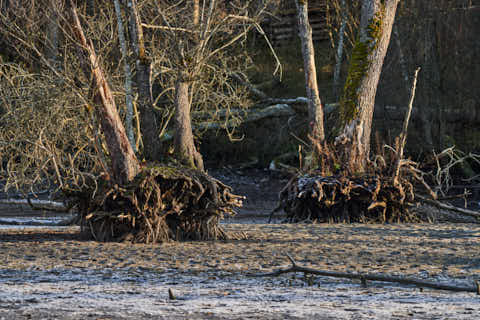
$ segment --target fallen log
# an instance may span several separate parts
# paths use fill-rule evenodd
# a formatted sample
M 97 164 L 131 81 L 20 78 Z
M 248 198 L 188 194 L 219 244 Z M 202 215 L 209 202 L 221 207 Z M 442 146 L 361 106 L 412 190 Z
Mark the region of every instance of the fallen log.
M 67 212 L 73 207 L 67 206 L 61 202 L 57 202 L 48 200 L 34 199 L 26 198 L 28 199 L 1 199 L 0 204 L 11 205 L 28 205 L 34 210 L 56 211 L 57 212 Z
M 73 226 L 78 225 L 80 221 L 80 217 L 78 215 L 74 215 L 74 216 L 66 218 L 57 222 L 45 222 L 33 220 L 19 221 L 4 219 L 0 219 L 0 225 L 21 226 L 26 226 L 24 227 L 33 226 L 50 227 Z
M 198 130 L 203 131 L 203 130 L 220 129 L 227 129 L 238 126 L 242 123 L 259 121 L 260 120 L 271 117 L 286 117 L 295 115 L 296 113 L 289 105 L 285 104 L 275 104 L 262 109 L 258 109 L 250 110 L 246 111 L 244 115 L 241 120 L 237 119 L 230 119 L 226 121 L 220 122 L 212 122 L 208 121 L 197 123 L 199 124 L 194 125 L 194 130 Z
M 365 285 L 367 280 L 372 281 L 377 281 L 395 283 L 407 285 L 413 285 L 422 288 L 427 288 L 458 292 L 473 292 L 480 296 L 480 282 L 476 281 L 474 286 L 461 286 L 445 284 L 430 281 L 409 277 L 385 275 L 381 274 L 359 273 L 337 272 L 333 271 L 319 270 L 298 265 L 292 257 L 288 254 L 286 255 L 292 264 L 289 268 L 283 269 L 279 269 L 273 272 L 260 274 L 251 274 L 248 276 L 257 277 L 275 277 L 286 273 L 299 272 L 306 274 L 310 274 L 329 277 L 352 279 L 356 279 L 361 280 L 362 284 Z

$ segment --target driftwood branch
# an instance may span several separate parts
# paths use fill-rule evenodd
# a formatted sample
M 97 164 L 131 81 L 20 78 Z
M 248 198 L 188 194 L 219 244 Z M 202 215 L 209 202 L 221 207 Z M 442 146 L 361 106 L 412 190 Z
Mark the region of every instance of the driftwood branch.
M 60 202 L 51 201 L 47 200 L 29 199 L 1 199 L 0 204 L 11 205 L 28 205 L 34 210 L 56 211 L 57 212 L 67 212 L 72 208 L 66 206 Z
M 289 268 L 284 269 L 280 269 L 270 273 L 256 274 L 250 275 L 254 277 L 269 277 L 278 276 L 287 273 L 298 272 L 302 272 L 305 274 L 311 274 L 315 275 L 339 278 L 356 279 L 361 280 L 363 285 L 365 285 L 367 280 L 374 281 L 378 281 L 405 284 L 403 285 L 414 285 L 421 288 L 429 288 L 441 290 L 460 292 L 472 292 L 480 294 L 480 282 L 475 282 L 475 286 L 467 287 L 469 286 L 460 286 L 444 284 L 414 278 L 375 274 L 350 273 L 344 272 L 340 272 L 320 270 L 297 265 L 294 259 L 288 254 L 286 255 L 292 264 Z
M 416 194 L 415 196 L 423 202 L 427 203 L 434 206 L 444 210 L 449 210 L 464 215 L 477 218 L 478 220 L 480 217 L 480 212 L 478 211 L 471 210 L 454 206 L 450 204 L 445 203 L 435 200 Z
M 77 225 L 80 221 L 80 217 L 78 215 L 74 215 L 74 216 L 63 219 L 61 221 L 55 222 L 44 222 L 32 220 L 22 221 L 14 221 L 2 219 L 0 219 L 0 225 L 20 226 L 24 227 L 33 226 L 52 227 L 71 226 Z

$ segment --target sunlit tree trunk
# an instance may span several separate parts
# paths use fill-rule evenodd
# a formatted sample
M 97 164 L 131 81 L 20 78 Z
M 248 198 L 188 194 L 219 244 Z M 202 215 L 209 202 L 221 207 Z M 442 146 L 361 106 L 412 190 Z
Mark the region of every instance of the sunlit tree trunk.
M 178 78 L 175 89 L 176 89 L 175 106 L 175 114 L 174 118 L 175 124 L 175 133 L 174 142 L 175 152 L 177 159 L 187 166 L 201 170 L 204 170 L 202 157 L 197 151 L 195 147 L 193 134 L 191 124 L 191 108 L 189 96 L 189 88 L 190 86 L 187 72 L 180 72 Z
M 323 119 L 323 110 L 321 101 L 319 95 L 317 81 L 313 42 L 312 37 L 312 30 L 308 18 L 308 1 L 303 0 L 296 1 L 298 16 L 299 35 L 301 39 L 303 60 L 304 60 L 304 67 L 306 86 L 306 90 L 308 101 L 308 108 L 309 122 L 311 129 L 310 133 L 313 139 L 321 142 L 325 139 Z
M 199 24 L 200 18 L 200 7 L 199 0 L 193 0 L 193 24 L 197 26 Z
M 369 157 L 370 147 L 371 130 L 376 92 L 384 60 L 390 40 L 391 32 L 399 0 L 364 0 L 361 9 L 360 31 L 353 49 L 344 92 L 340 104 L 341 124 L 343 128 L 343 133 L 335 139 L 337 146 L 342 149 L 348 167 L 354 172 L 364 172 Z
M 175 114 L 174 118 L 175 122 L 175 128 L 174 145 L 176 158 L 189 167 L 196 168 L 200 170 L 204 170 L 202 155 L 196 150 L 191 123 L 191 103 L 192 99 L 190 90 L 193 82 L 191 75 L 188 70 L 180 70 L 178 73 L 178 78 L 176 83 Z M 194 6 L 192 15 L 194 28 L 200 28 L 199 18 L 200 12 L 199 2 L 198 0 L 194 0 Z M 207 22 L 210 19 L 215 5 L 214 0 L 210 4 L 210 13 L 207 18 Z M 180 54 L 183 59 L 183 49 L 179 45 Z M 198 39 L 191 40 L 198 42 Z
M 117 110 L 114 98 L 107 81 L 98 62 L 99 60 L 96 54 L 91 41 L 87 41 L 80 23 L 74 4 L 71 1 L 72 27 L 73 35 L 83 49 L 84 54 L 80 54 L 79 57 L 84 65 L 88 66 L 93 79 L 95 108 L 103 131 L 111 163 L 111 170 L 110 175 L 114 182 L 123 185 L 133 180 L 140 169 L 137 159 L 129 142 L 123 125 Z M 86 78 L 90 78 L 89 74 Z

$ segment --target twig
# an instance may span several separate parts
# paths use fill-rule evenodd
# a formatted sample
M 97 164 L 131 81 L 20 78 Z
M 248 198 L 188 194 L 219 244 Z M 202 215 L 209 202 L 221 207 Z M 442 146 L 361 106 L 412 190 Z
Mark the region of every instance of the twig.
M 198 33 L 198 31 L 188 29 L 177 27 L 166 26 L 154 25 L 143 23 L 140 25 L 145 28 L 152 29 L 157 29 L 173 31 L 179 31 L 189 33 Z
M 282 274 L 294 272 L 302 272 L 306 274 L 311 274 L 323 276 L 339 278 L 358 279 L 365 285 L 367 280 L 397 283 L 408 285 L 414 285 L 421 288 L 429 288 L 441 290 L 460 292 L 472 292 L 480 294 L 478 283 L 471 287 L 467 287 L 444 284 L 413 278 L 376 274 L 368 274 L 354 273 L 340 272 L 320 270 L 299 266 L 291 256 L 287 253 L 287 257 L 293 265 L 288 268 L 278 270 L 270 273 L 258 274 L 251 274 L 252 277 L 263 277 L 278 276 Z

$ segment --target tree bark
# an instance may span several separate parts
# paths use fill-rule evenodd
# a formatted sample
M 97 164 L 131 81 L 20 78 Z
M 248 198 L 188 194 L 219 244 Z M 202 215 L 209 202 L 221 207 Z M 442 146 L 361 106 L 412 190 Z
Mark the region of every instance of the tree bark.
M 98 58 L 91 42 L 87 42 L 75 8 L 75 4 L 71 1 L 72 26 L 73 36 L 79 43 L 84 48 L 85 54 L 78 57 L 86 64 L 90 66 L 90 71 L 93 77 L 94 93 L 94 101 L 96 105 L 96 110 L 105 139 L 111 162 L 111 169 L 110 175 L 114 182 L 123 185 L 131 181 L 140 170 L 139 164 L 127 137 L 126 132 L 116 108 L 115 101 L 108 84 L 100 67 Z M 86 78 L 91 78 L 88 74 Z
M 125 83 L 125 89 L 126 97 L 125 95 L 126 109 L 125 127 L 128 139 L 135 153 L 136 152 L 136 148 L 134 131 L 133 126 L 133 105 L 132 82 L 132 75 L 130 65 L 128 60 L 128 56 L 127 45 L 124 32 L 123 21 L 119 0 L 114 0 L 114 4 L 117 20 L 118 34 L 122 56 L 124 61 Z
M 343 96 L 340 102 L 340 116 L 344 130 L 336 140 L 337 145 L 341 144 L 345 158 L 351 171 L 360 173 L 365 171 L 365 167 L 369 157 L 371 129 L 376 92 L 385 56 L 389 45 L 392 27 L 395 17 L 396 10 L 399 0 L 364 0 L 361 10 L 360 32 L 352 53 L 348 74 Z
M 193 23 L 195 26 L 199 25 L 200 17 L 200 9 L 199 0 L 193 0 Z
M 347 15 L 346 11 L 347 9 L 345 0 L 341 0 L 341 9 L 342 13 L 341 26 L 339 31 L 339 35 L 336 54 L 335 59 L 335 66 L 333 78 L 333 96 L 338 100 L 339 91 L 339 87 L 340 75 L 342 64 L 345 30 L 347 22 Z
M 440 130 L 436 130 L 432 124 L 438 122 L 438 124 L 442 123 L 442 109 L 438 97 L 438 89 L 440 85 L 440 77 L 438 65 L 438 56 L 436 40 L 436 24 L 434 18 L 425 19 L 423 50 L 423 74 L 420 80 L 421 91 L 421 107 L 419 111 L 421 119 L 426 151 L 431 151 L 435 145 L 441 146 L 441 141 Z M 437 139 L 433 139 L 436 135 Z
M 300 35 L 302 46 L 302 52 L 304 63 L 304 67 L 307 97 L 309 100 L 309 104 L 308 109 L 310 129 L 312 138 L 321 142 L 325 139 L 323 119 L 323 110 L 318 91 L 314 51 L 312 36 L 312 30 L 308 18 L 308 0 L 297 0 L 296 4 L 298 15 L 299 37 Z
M 159 148 L 157 119 L 153 107 L 153 102 L 151 86 L 151 60 L 147 57 L 144 43 L 143 30 L 138 11 L 136 0 L 128 0 L 130 19 L 130 28 L 131 42 L 134 48 L 136 59 L 136 79 L 138 94 L 138 107 L 140 115 L 141 131 L 143 142 L 143 155 L 145 159 L 152 160 L 156 160 L 159 156 Z
M 195 147 L 191 123 L 191 113 L 190 115 L 191 108 L 189 96 L 189 88 L 188 75 L 184 72 L 180 72 L 176 85 L 175 110 L 174 122 L 175 120 L 175 134 L 174 141 L 175 153 L 178 160 L 189 167 L 196 168 L 203 171 L 204 170 L 202 157 Z

